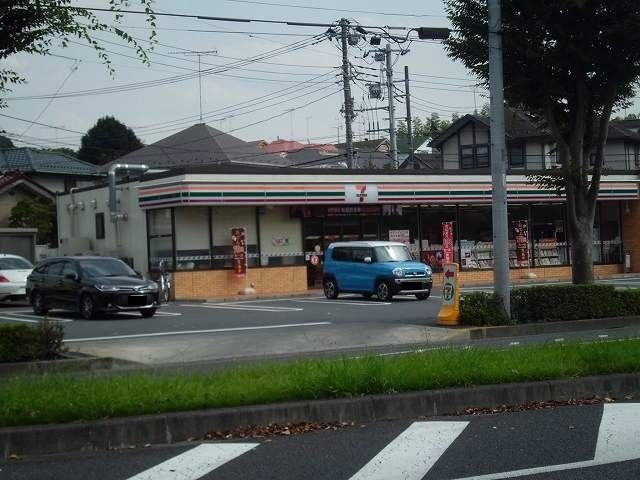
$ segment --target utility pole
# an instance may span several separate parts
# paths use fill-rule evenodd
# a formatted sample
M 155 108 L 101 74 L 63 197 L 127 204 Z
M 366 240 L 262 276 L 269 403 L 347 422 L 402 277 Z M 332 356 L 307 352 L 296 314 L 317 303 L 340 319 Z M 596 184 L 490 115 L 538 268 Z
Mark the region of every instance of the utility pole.
M 491 167 L 493 189 L 492 196 L 493 253 L 494 261 L 494 292 L 501 296 L 505 312 L 510 315 L 509 255 L 506 176 L 503 76 L 501 9 L 500 0 L 488 0 L 489 50 L 490 117 Z
M 405 90 L 406 112 L 406 119 L 408 140 L 409 150 L 409 156 L 408 158 L 413 160 L 413 169 L 419 169 L 419 163 L 415 157 L 414 159 L 414 145 L 412 131 L 412 120 L 410 102 L 409 70 L 407 65 L 404 66 L 405 82 Z
M 353 144 L 352 121 L 354 117 L 353 110 L 353 100 L 351 96 L 350 79 L 350 68 L 348 58 L 348 38 L 349 22 L 346 18 L 342 18 L 339 23 L 341 28 L 342 73 L 343 79 L 344 103 L 345 126 L 346 146 L 346 158 L 348 168 L 353 168 Z
M 391 59 L 392 51 L 391 46 L 388 42 L 385 49 L 386 65 L 386 72 L 388 96 L 389 124 L 390 143 L 391 143 L 390 151 L 392 159 L 392 163 L 395 169 L 398 169 L 397 144 L 395 125 L 394 87 L 393 82 L 392 57 Z

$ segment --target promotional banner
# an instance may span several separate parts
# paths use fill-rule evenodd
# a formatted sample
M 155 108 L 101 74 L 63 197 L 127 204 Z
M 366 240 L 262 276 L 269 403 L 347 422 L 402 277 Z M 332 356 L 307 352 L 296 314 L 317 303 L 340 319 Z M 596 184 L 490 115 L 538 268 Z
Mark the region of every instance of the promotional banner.
M 448 262 L 454 262 L 454 252 L 453 229 L 453 222 L 443 222 L 442 225 L 443 251 L 443 263 Z
M 528 224 L 527 220 L 519 220 L 517 221 L 513 221 L 514 236 L 516 247 L 516 255 L 515 266 L 520 267 L 529 267 L 529 247 Z
M 235 276 L 240 277 L 245 277 L 247 273 L 247 255 L 246 232 L 244 227 L 236 227 L 231 230 L 232 235 L 233 261 L 233 267 Z

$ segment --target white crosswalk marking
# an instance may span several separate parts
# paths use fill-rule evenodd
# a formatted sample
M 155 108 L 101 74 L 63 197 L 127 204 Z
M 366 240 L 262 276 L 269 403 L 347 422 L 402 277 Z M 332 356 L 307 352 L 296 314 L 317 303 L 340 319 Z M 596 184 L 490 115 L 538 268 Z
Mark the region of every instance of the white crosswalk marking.
M 387 480 L 391 479 L 404 480 L 418 480 L 423 478 L 447 449 L 466 427 L 469 422 L 415 422 L 386 447 L 350 479 L 353 480 Z
M 593 460 L 546 466 L 485 475 L 461 478 L 456 480 L 497 480 L 511 478 L 590 467 L 633 460 L 640 458 L 640 404 L 636 403 L 621 404 L 605 404 L 598 434 L 595 455 Z
M 195 480 L 200 478 L 233 459 L 255 448 L 259 444 L 253 443 L 212 443 L 200 445 L 134 476 L 127 480 Z

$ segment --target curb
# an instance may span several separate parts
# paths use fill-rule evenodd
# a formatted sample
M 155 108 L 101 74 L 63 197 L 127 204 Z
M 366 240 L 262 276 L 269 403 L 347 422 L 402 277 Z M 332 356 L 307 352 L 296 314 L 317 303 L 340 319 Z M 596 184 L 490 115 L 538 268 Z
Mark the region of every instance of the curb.
M 573 399 L 589 399 L 597 395 L 618 398 L 640 395 L 640 373 L 634 373 L 569 379 L 436 390 L 388 395 L 377 395 L 339 399 L 292 402 L 264 405 L 128 417 L 81 423 L 0 428 L 0 452 L 5 459 L 12 455 L 39 455 L 69 452 L 105 450 L 147 444 L 169 444 L 186 441 L 190 438 L 201 438 L 209 432 L 227 431 L 247 426 L 304 422 L 354 422 L 367 423 L 376 421 L 452 414 L 468 408 L 493 408 L 503 405 L 513 405 L 536 401 L 565 401 Z
M 505 337 L 513 337 L 525 335 L 535 335 L 562 332 L 583 331 L 605 329 L 619 328 L 631 326 L 636 326 L 640 327 L 640 316 L 631 316 L 627 317 L 617 317 L 566 321 L 558 322 L 541 322 L 507 326 L 475 327 L 469 329 L 469 340 L 487 339 Z

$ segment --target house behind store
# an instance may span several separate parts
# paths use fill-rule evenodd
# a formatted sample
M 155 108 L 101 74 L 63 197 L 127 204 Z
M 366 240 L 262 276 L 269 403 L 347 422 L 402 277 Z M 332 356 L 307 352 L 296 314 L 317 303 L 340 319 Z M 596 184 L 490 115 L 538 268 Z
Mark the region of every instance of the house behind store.
M 118 163 L 146 163 L 156 169 L 140 177 L 124 179 L 118 188 L 118 211 L 126 214 L 126 221 L 111 223 L 106 186 L 90 187 L 58 197 L 59 236 L 64 254 L 92 253 L 125 257 L 136 269 L 154 275 L 162 259 L 174 273 L 174 295 L 180 299 L 210 298 L 233 295 L 250 283 L 261 294 L 296 293 L 321 284 L 323 254 L 328 244 L 335 240 L 386 239 L 406 231 L 412 253 L 439 269 L 442 252 L 442 222 L 454 222 L 455 258 L 461 265 L 463 283 L 487 282 L 492 280 L 491 180 L 483 148 L 488 142 L 486 124 L 472 116 L 465 116 L 438 140 L 446 168 L 435 170 L 351 170 L 324 168 L 295 168 L 279 163 L 288 160 L 268 152 L 258 158 L 275 162 L 268 165 L 250 165 L 246 158 L 259 152 L 255 142 L 230 143 L 231 152 L 225 152 L 219 141 L 199 143 L 202 136 L 224 137 L 204 125 L 186 135 L 175 134 L 173 141 L 139 150 L 120 159 Z M 567 227 L 564 199 L 553 191 L 544 190 L 531 183 L 526 176 L 536 164 L 540 168 L 553 165 L 553 147 L 535 132 L 524 129 L 522 136 L 509 137 L 511 158 L 522 154 L 526 165 L 514 164 L 508 173 L 509 222 L 528 220 L 530 268 L 511 268 L 513 279 L 524 278 L 531 271 L 540 278 L 570 278 L 570 234 Z M 603 178 L 595 227 L 594 248 L 597 276 L 622 272 L 624 251 L 630 251 L 632 271 L 640 271 L 640 240 L 636 239 L 640 218 L 636 161 L 640 139 L 635 132 L 626 129 L 613 134 L 608 145 L 608 174 Z M 232 271 L 231 228 L 245 227 L 248 246 L 248 277 L 236 278 Z M 511 237 L 510 259 L 515 266 L 515 243 Z M 82 202 L 84 210 L 70 206 Z

